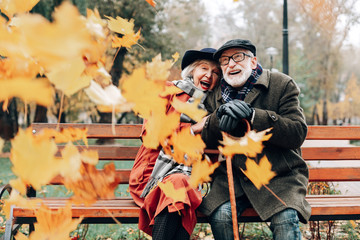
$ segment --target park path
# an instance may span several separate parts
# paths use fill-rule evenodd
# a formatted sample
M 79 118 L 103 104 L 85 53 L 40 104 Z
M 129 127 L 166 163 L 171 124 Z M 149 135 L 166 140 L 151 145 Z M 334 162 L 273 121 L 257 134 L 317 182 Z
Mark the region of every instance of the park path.
M 348 140 L 306 140 L 303 145 L 303 147 L 317 147 L 321 146 L 328 147 L 352 147 L 355 145 L 351 145 Z M 334 187 L 335 185 L 336 190 L 340 190 L 342 195 L 360 195 L 360 182 L 334 182 Z M 327 161 L 311 162 L 310 166 L 315 167 L 336 167 L 340 164 L 344 167 L 360 167 L 360 160 L 348 160 L 344 161 Z

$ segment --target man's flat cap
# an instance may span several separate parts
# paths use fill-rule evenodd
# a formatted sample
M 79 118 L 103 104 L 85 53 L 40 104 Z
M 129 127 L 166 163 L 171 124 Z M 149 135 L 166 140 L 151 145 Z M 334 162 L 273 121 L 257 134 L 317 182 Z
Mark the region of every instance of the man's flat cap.
M 218 60 L 223 52 L 228 49 L 233 48 L 241 48 L 249 50 L 256 56 L 256 47 L 250 42 L 252 41 L 241 39 L 234 39 L 228 41 L 219 48 L 214 54 L 214 59 L 217 60 Z

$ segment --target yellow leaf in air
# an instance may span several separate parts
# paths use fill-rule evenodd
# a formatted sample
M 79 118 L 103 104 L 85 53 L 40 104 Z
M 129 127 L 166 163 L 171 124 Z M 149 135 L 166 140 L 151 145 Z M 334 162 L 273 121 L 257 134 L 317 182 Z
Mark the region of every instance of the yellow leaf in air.
M 152 114 L 146 123 L 146 128 L 147 130 L 146 135 L 143 136 L 143 145 L 149 148 L 156 149 L 160 144 L 164 142 L 166 138 L 170 136 L 173 131 L 179 126 L 180 122 L 180 115 L 175 112 L 169 114 L 165 114 L 165 109 L 164 111 L 156 111 L 153 115 Z
M 188 165 L 184 159 L 185 154 L 188 158 L 193 159 L 201 159 L 203 151 L 206 146 L 204 142 L 202 140 L 200 134 L 194 135 L 191 133 L 190 128 L 182 128 L 180 132 L 177 132 L 171 135 L 170 142 L 172 144 L 173 148 L 174 154 L 172 154 L 175 160 L 180 163 L 184 163 Z
M 144 68 L 135 69 L 131 76 L 125 77 L 122 80 L 122 94 L 126 99 L 130 103 L 136 104 L 134 105 L 133 110 L 136 114 L 140 114 L 143 118 L 147 119 L 151 116 L 151 112 L 155 109 L 163 109 L 165 113 L 165 108 L 168 102 L 167 99 L 161 98 L 159 97 L 161 92 L 164 90 L 164 83 L 157 83 L 146 78 L 145 73 L 145 68 Z
M 213 164 L 209 160 L 205 159 L 206 160 L 198 161 L 194 162 L 192 166 L 192 170 L 190 178 L 190 185 L 194 188 L 195 188 L 200 184 L 205 183 L 203 182 L 208 182 L 211 180 L 210 176 L 214 171 L 220 164 L 221 163 L 217 162 Z
M 179 58 L 179 53 L 177 52 L 173 54 L 172 57 L 174 60 L 175 63 Z
M 184 188 L 175 189 L 173 183 L 170 181 L 165 182 L 167 183 L 159 182 L 158 185 L 165 195 L 173 200 L 173 204 L 175 204 L 177 202 L 182 202 L 185 200 L 186 196 L 186 189 Z
M 41 206 L 35 213 L 36 218 L 38 223 L 35 223 L 35 231 L 30 234 L 29 240 L 60 240 L 69 239 L 70 233 L 76 229 L 78 225 L 82 222 L 83 217 L 76 219 L 72 218 L 71 206 L 72 205 L 68 204 L 63 208 L 56 210 L 52 210 L 45 205 L 41 205 Z
M 0 79 L 10 79 L 14 78 L 21 77 L 25 79 L 34 79 L 39 72 L 40 72 L 40 68 L 38 64 L 32 59 L 27 58 L 18 56 L 12 56 L 4 59 L 0 59 Z
M 123 47 L 130 48 L 134 45 L 136 44 L 140 37 L 140 29 L 136 34 L 134 33 L 125 34 L 124 36 L 120 38 L 116 36 L 114 36 L 112 43 L 112 47 L 115 48 Z
M 159 94 L 162 94 L 159 96 L 164 97 L 171 95 L 175 95 L 181 93 L 182 91 L 181 89 L 173 85 L 169 86 L 165 86 L 165 90 Z
M 10 18 L 12 18 L 13 15 L 18 13 L 22 13 L 30 11 L 40 0 L 3 0 L 1 1 L 0 2 L 0 8 L 3 13 Z
M 34 209 L 38 207 L 39 203 L 40 203 L 43 201 L 40 199 L 23 198 L 17 191 L 12 191 L 10 194 L 9 198 L 4 201 L 4 206 L 3 208 L 6 218 L 9 219 L 11 207 L 11 205 L 15 205 L 22 208 L 29 209 Z
M 266 134 L 272 129 L 267 129 L 260 132 L 256 132 L 253 130 L 246 133 L 244 137 L 238 138 L 234 137 L 223 132 L 223 140 L 221 143 L 225 146 L 223 147 L 219 146 L 219 150 L 223 155 L 231 157 L 236 154 L 243 154 L 249 157 L 255 157 L 262 152 L 264 146 L 263 146 L 262 142 L 268 140 L 271 136 L 271 134 Z
M 75 193 L 72 199 L 77 205 L 83 203 L 87 205 L 92 205 L 98 198 L 105 199 L 110 199 L 115 197 L 114 192 L 118 185 L 119 181 L 118 177 L 116 176 L 116 172 L 114 163 L 111 163 L 104 166 L 104 170 L 99 170 L 93 165 L 83 163 L 80 168 L 81 178 L 74 181 L 72 178 L 64 178 L 64 185 Z
M 53 102 L 53 90 L 49 82 L 44 79 L 39 79 L 33 80 L 22 78 L 14 78 L 16 79 L 4 80 L 0 80 L 0 102 L 15 97 L 19 97 L 25 102 L 35 102 L 41 105 L 46 106 L 50 106 Z
M 80 56 L 79 58 L 73 59 L 61 65 L 59 65 L 54 69 L 48 72 L 46 75 L 50 81 L 50 82 L 54 84 L 56 88 L 64 92 L 65 95 L 70 96 L 80 90 L 90 85 L 91 76 L 82 75 L 85 69 L 85 65 L 83 60 Z
M 115 19 L 109 16 L 104 16 L 109 19 L 108 22 L 108 26 L 111 31 L 119 33 L 124 35 L 134 33 L 134 19 L 127 20 L 118 16 Z
M 3 148 L 5 140 L 1 138 L 0 139 L 0 153 L 4 152 L 3 151 Z
M 146 77 L 151 80 L 158 81 L 166 81 L 168 78 L 170 74 L 170 69 L 172 66 L 174 62 L 172 60 L 168 60 L 162 61 L 161 58 L 161 54 L 159 54 L 153 58 L 151 62 L 146 63 Z
M 156 5 L 156 2 L 153 0 L 146 0 L 146 2 L 147 2 L 153 7 L 157 6 Z
M 247 158 L 247 159 L 245 163 L 246 167 L 246 170 L 241 169 L 241 170 L 251 181 L 256 187 L 258 189 L 259 189 L 264 185 L 268 184 L 271 179 L 277 175 L 271 169 L 272 165 L 271 164 L 268 160 L 266 156 L 267 155 L 263 155 L 258 165 L 254 160 Z
M 99 155 L 97 151 L 91 150 L 86 150 L 86 149 L 81 152 L 81 158 L 82 162 L 87 163 L 92 165 L 96 165 L 99 161 Z
M 62 154 L 63 162 L 62 160 L 63 165 L 60 169 L 60 174 L 65 177 L 74 180 L 80 179 L 81 177 L 80 171 L 80 167 L 82 163 L 81 158 L 81 156 L 77 148 L 70 142 L 66 144 L 65 148 L 61 151 L 61 156 Z
M 57 147 L 54 141 L 50 139 L 36 139 L 32 132 L 31 128 L 24 130 L 20 129 L 16 137 L 11 142 L 12 147 L 11 152 L 10 159 L 13 165 L 12 168 L 13 173 L 21 179 L 24 183 L 32 185 L 34 189 L 39 190 L 44 185 L 50 182 L 53 178 L 59 174 L 59 170 L 62 165 L 61 160 L 55 158 L 55 154 L 57 151 Z
M 184 113 L 192 119 L 196 121 L 197 122 L 201 121 L 203 117 L 207 114 L 207 111 L 198 107 L 201 99 L 195 99 L 194 102 L 190 103 L 181 101 L 176 98 L 174 98 L 171 104 L 178 112 Z
M 20 193 L 25 195 L 27 188 L 27 186 L 21 178 L 15 178 L 17 179 L 13 179 L 9 181 L 9 183 L 12 187 L 13 188 L 20 192 Z
M 18 15 L 15 28 L 19 31 L 19 39 L 16 43 L 18 47 L 25 55 L 34 57 L 38 62 L 42 66 L 46 69 L 54 69 L 57 65 L 61 65 L 68 62 L 70 60 L 82 57 L 85 51 L 93 47 L 93 42 L 89 31 L 86 26 L 86 21 L 80 14 L 76 7 L 72 5 L 69 1 L 64 1 L 54 12 L 53 17 L 54 21 L 50 23 L 47 19 L 36 14 L 30 14 Z
M 57 143 L 63 143 L 72 142 L 80 140 L 82 140 L 86 146 L 88 146 L 87 133 L 87 128 L 74 128 L 70 127 L 66 128 L 62 128 L 59 132 L 55 129 L 45 128 L 35 136 L 39 139 L 44 140 L 53 138 L 56 144 Z

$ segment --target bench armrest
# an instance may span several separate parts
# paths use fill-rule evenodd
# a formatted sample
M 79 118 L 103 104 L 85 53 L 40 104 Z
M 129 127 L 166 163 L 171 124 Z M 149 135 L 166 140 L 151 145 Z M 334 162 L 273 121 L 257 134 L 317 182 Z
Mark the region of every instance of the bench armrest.
M 12 190 L 12 188 L 10 184 L 8 184 L 0 186 L 0 200 L 5 192 L 6 191 L 10 194 Z

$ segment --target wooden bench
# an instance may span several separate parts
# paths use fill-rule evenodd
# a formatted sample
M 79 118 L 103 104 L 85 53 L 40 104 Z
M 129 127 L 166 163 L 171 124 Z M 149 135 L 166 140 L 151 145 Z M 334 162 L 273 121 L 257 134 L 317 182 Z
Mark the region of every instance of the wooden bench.
M 74 218 L 84 217 L 83 223 L 95 224 L 96 223 L 115 223 L 113 217 L 122 223 L 137 223 L 138 219 L 139 209 L 130 197 L 116 197 L 115 199 L 107 200 L 98 200 L 93 206 L 73 206 L 72 213 Z M 312 212 L 310 220 L 343 220 L 360 219 L 360 194 L 356 196 L 348 195 L 308 195 L 307 198 L 312 207 Z M 61 124 L 60 128 L 74 127 L 88 129 L 88 138 L 105 139 L 139 139 L 141 129 L 141 125 L 129 125 L 123 124 L 115 125 L 115 135 L 110 124 Z M 337 147 L 302 147 L 303 158 L 310 164 L 325 160 L 331 161 L 360 160 L 360 147 L 353 146 L 349 147 Z M 336 168 L 316 168 L 310 167 L 310 182 L 356 181 L 360 181 L 360 167 L 344 166 L 341 161 Z M 360 140 L 360 126 L 309 126 L 307 140 Z M 100 160 L 127 161 L 133 161 L 139 147 L 135 146 L 103 145 L 92 145 L 88 148 L 98 150 Z M 31 224 L 35 222 L 34 211 L 12 206 L 11 216 L 6 223 L 5 240 L 10 239 L 15 229 L 15 226 L 19 224 Z M 249 207 L 238 220 L 241 222 L 252 222 L 261 221 L 255 211 Z M 52 209 L 57 209 L 65 205 L 66 198 L 43 198 L 44 202 Z M 130 169 L 116 169 L 119 176 L 119 184 L 128 184 Z M 32 125 L 34 132 L 38 132 L 44 128 L 56 128 L 57 124 L 51 124 L 37 123 Z M 0 197 L 6 191 L 12 190 L 9 185 L 1 187 Z M 207 222 L 206 218 L 200 214 L 198 216 L 198 222 Z M 51 184 L 62 184 L 56 177 Z

